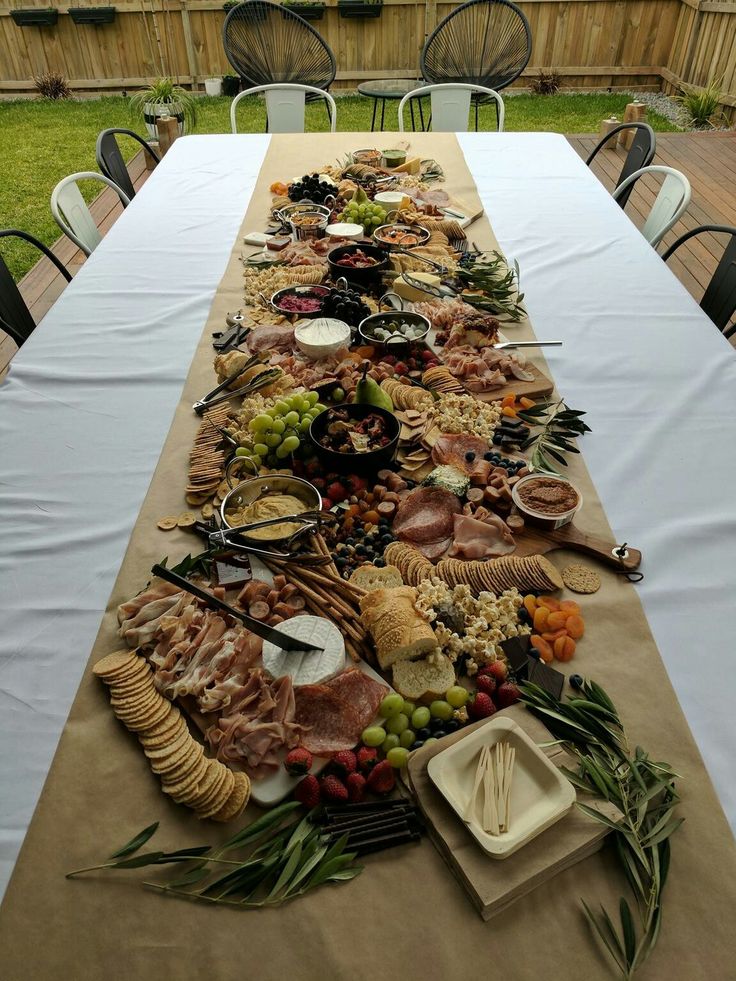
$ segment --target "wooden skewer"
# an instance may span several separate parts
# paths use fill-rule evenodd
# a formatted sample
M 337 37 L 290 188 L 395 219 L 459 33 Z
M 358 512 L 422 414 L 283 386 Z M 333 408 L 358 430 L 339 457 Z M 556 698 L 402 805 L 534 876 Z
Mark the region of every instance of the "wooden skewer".
M 478 763 L 476 769 L 473 789 L 468 802 L 466 809 L 465 817 L 466 821 L 471 820 L 484 772 L 483 766 L 485 746 L 483 746 L 480 751 Z

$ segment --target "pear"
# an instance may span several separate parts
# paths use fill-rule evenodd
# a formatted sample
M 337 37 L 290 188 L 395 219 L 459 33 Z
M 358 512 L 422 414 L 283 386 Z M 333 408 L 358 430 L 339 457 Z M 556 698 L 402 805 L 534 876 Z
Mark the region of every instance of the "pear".
M 393 403 L 390 397 L 373 378 L 368 377 L 367 373 L 371 365 L 369 361 L 364 361 L 362 367 L 362 377 L 356 386 L 354 402 L 361 404 L 369 404 L 389 411 L 393 411 Z

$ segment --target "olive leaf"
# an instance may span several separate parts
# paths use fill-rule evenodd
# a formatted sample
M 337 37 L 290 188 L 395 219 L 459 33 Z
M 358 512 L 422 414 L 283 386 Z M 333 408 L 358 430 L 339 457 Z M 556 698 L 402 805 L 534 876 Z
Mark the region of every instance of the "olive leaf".
M 228 905 L 243 909 L 279 905 L 325 883 L 347 881 L 360 873 L 363 867 L 353 864 L 357 853 L 345 851 L 347 835 L 330 845 L 316 821 L 316 808 L 295 820 L 290 820 L 299 802 L 288 802 L 277 807 L 235 834 L 219 847 L 199 845 L 168 852 L 158 851 L 135 854 L 153 835 L 159 826 L 155 823 L 146 828 L 115 853 L 106 863 L 68 873 L 69 878 L 94 870 L 121 870 L 172 865 L 177 867 L 166 871 L 169 879 L 142 884 L 161 893 L 196 901 Z M 225 856 L 236 852 L 242 853 L 238 859 Z
M 519 268 L 517 262 L 510 268 L 505 257 L 495 250 L 487 253 L 466 253 L 458 267 L 456 276 L 462 289 L 462 300 L 479 309 L 502 316 L 512 321 L 519 321 L 527 314 L 523 306 L 524 293 L 519 292 Z
M 547 402 L 538 404 L 527 409 L 518 411 L 519 418 L 532 427 L 539 427 L 539 431 L 530 433 L 521 445 L 522 450 L 534 447 L 530 462 L 533 470 L 559 475 L 560 471 L 555 467 L 555 463 L 563 467 L 568 466 L 564 453 L 579 453 L 579 449 L 569 441 L 591 431 L 581 417 L 586 413 L 580 410 L 570 410 L 562 400 L 555 403 Z
M 532 713 L 538 716 L 561 744 L 578 761 L 578 772 L 562 767 L 562 771 L 577 789 L 615 804 L 622 816 L 618 822 L 581 801 L 576 804 L 588 817 L 612 830 L 620 864 L 636 902 L 636 917 L 625 897 L 619 901 L 619 931 L 603 906 L 597 914 L 582 900 L 586 917 L 616 964 L 622 978 L 631 979 L 656 945 L 661 925 L 663 891 L 669 869 L 671 849 L 670 838 L 684 821 L 674 814 L 679 797 L 675 788 L 675 774 L 669 763 L 652 761 L 639 745 L 631 756 L 624 728 L 614 704 L 601 686 L 592 681 L 585 681 L 579 694 L 561 701 L 532 683 L 521 684 L 521 700 Z

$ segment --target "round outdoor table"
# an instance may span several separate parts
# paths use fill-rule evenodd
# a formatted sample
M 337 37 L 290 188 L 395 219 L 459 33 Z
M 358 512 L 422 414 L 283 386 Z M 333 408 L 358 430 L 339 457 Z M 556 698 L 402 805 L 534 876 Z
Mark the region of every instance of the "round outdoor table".
M 384 129 L 385 107 L 387 100 L 400 100 L 409 92 L 421 86 L 423 82 L 409 79 L 383 79 L 365 82 L 358 84 L 358 93 L 363 96 L 369 97 L 374 99 L 371 127 L 371 131 L 374 131 L 378 104 L 381 100 L 381 111 L 380 130 Z M 414 100 L 409 101 L 413 131 L 415 129 L 414 110 Z M 419 103 L 419 111 L 421 127 L 424 131 L 423 111 L 420 98 Z

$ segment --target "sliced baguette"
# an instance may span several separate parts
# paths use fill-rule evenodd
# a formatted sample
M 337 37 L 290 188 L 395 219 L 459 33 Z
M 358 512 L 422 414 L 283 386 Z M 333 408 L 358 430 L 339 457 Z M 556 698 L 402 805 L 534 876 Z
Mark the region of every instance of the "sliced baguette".
M 432 658 L 413 661 L 398 661 L 393 666 L 393 687 L 403 697 L 412 701 L 423 700 L 431 700 L 443 698 L 445 694 L 455 683 L 455 671 L 452 662 L 444 654 L 435 654 Z
M 419 658 L 437 648 L 437 640 L 431 625 L 415 606 L 417 594 L 413 587 L 401 586 L 377 589 L 367 593 L 359 601 L 364 624 L 372 636 L 379 665 L 383 671 L 398 661 Z
M 350 582 L 368 591 L 373 591 L 379 589 L 403 586 L 403 579 L 399 570 L 396 566 L 388 565 L 379 568 L 371 564 L 364 564 L 355 570 L 350 577 Z

